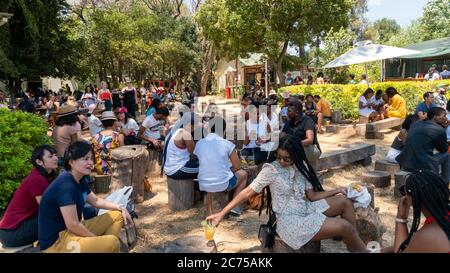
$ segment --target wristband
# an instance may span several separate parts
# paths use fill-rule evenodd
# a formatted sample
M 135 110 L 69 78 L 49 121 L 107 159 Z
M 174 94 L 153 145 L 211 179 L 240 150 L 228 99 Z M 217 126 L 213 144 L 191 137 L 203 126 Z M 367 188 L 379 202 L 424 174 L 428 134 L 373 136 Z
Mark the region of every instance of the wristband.
M 408 220 L 406 219 L 395 218 L 397 219 L 395 220 L 397 224 L 398 223 L 407 224 L 408 222 Z

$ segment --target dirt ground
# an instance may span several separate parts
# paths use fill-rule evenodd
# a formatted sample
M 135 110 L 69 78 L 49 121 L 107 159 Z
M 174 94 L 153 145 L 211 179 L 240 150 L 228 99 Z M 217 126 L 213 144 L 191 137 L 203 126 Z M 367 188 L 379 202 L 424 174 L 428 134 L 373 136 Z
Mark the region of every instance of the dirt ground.
M 181 212 L 172 212 L 168 207 L 168 196 L 166 179 L 154 174 L 149 174 L 153 188 L 152 193 L 147 195 L 145 202 L 137 206 L 139 218 L 137 222 L 139 240 L 137 246 L 131 251 L 138 253 L 157 253 L 164 252 L 165 248 L 174 240 L 185 236 L 194 235 L 203 236 L 203 231 L 200 225 L 205 216 L 205 211 L 203 203 L 197 204 L 192 209 Z M 260 253 L 259 242 L 257 236 L 259 225 L 267 221 L 267 216 L 263 213 L 260 218 L 257 211 L 247 210 L 239 217 L 233 217 L 223 221 L 216 231 L 215 238 L 219 252 L 228 253 Z M 376 160 L 385 157 L 391 143 L 398 133 L 396 131 L 386 135 L 384 140 L 366 140 L 360 137 L 350 137 L 343 135 L 329 134 L 319 135 L 319 141 L 324 152 L 339 149 L 341 145 L 362 142 L 376 145 L 376 155 L 372 157 L 372 164 L 366 168 L 360 165 L 351 165 L 326 171 L 323 175 L 325 189 L 347 186 L 351 183 L 360 181 L 361 172 L 373 170 Z M 396 211 L 398 202 L 393 198 L 393 180 L 390 188 L 375 190 L 375 207 L 379 207 L 379 213 L 382 223 L 386 226 L 387 230 L 383 237 L 382 246 L 392 245 L 393 241 Z M 322 252 L 329 253 L 338 253 L 347 252 L 344 243 L 332 240 L 322 241 Z M 216 102 L 220 108 L 231 109 L 235 112 L 239 104 L 224 104 L 216 97 Z

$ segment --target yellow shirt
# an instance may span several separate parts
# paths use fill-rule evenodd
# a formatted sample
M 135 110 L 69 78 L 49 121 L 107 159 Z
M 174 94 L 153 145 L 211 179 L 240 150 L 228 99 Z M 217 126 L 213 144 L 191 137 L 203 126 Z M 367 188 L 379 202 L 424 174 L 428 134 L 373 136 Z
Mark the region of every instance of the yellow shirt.
M 391 104 L 388 109 L 387 113 L 389 118 L 400 118 L 405 119 L 407 115 L 406 103 L 404 99 L 399 95 L 398 94 L 391 98 Z
M 321 98 L 317 104 L 317 107 L 322 114 L 327 117 L 331 117 L 332 114 L 331 109 L 329 102 L 322 98 Z

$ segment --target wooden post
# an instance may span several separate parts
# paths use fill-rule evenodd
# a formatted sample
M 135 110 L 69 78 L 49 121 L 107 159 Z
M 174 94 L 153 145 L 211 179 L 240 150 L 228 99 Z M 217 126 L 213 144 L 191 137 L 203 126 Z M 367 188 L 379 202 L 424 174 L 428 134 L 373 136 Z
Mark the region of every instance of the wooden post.
M 194 182 L 192 179 L 182 180 L 177 180 L 167 177 L 168 189 L 168 200 L 169 208 L 173 211 L 180 211 L 187 210 L 193 207 L 194 203 Z

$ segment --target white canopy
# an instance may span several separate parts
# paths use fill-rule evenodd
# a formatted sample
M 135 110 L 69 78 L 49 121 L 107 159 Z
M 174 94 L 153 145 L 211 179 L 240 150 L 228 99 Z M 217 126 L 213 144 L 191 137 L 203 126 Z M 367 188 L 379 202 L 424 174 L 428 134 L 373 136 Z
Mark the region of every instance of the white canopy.
M 332 68 L 350 65 L 364 63 L 381 60 L 399 57 L 401 56 L 420 53 L 418 51 L 407 49 L 388 46 L 376 44 L 373 44 L 369 41 L 356 47 L 324 66 L 324 68 Z

